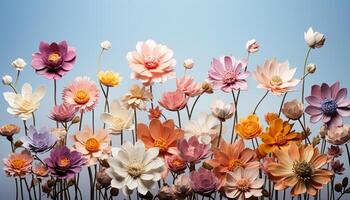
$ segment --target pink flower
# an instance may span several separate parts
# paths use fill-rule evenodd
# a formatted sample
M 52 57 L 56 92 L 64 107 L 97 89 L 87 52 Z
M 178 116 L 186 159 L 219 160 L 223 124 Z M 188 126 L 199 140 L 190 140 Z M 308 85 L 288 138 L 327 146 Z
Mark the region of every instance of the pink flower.
M 185 93 L 178 89 L 176 91 L 172 92 L 166 92 L 162 94 L 162 97 L 158 103 L 163 107 L 168 110 L 173 111 L 177 111 L 182 109 L 187 105 L 188 97 L 186 97 Z
M 327 131 L 325 136 L 327 141 L 332 144 L 336 145 L 340 145 L 344 144 L 350 140 L 350 125 L 344 124 L 346 125 L 336 127 L 336 126 L 329 127 L 328 131 Z
M 208 157 L 213 153 L 210 150 L 210 146 L 206 144 L 202 144 L 199 142 L 197 137 L 193 136 L 187 141 L 186 139 L 182 139 L 178 141 L 177 147 L 179 151 L 179 156 L 184 160 L 189 163 L 198 163 L 203 159 L 204 159 Z
M 246 50 L 250 53 L 254 53 L 258 51 L 259 49 L 259 45 L 255 39 L 251 39 L 253 40 L 248 40 L 246 44 Z
M 202 195 L 207 196 L 213 193 L 219 187 L 219 183 L 218 179 L 214 174 L 213 172 L 204 168 L 201 168 L 197 171 L 192 171 L 190 174 L 190 184 L 193 190 L 194 191 Z
M 330 145 L 332 146 L 328 147 L 328 150 L 327 155 L 333 158 L 336 158 L 341 156 L 343 152 L 343 149 L 338 146 Z
M 136 51 L 130 52 L 127 54 L 127 58 L 129 65 L 133 72 L 132 71 L 131 77 L 135 79 L 139 80 L 146 86 L 152 85 L 154 83 L 163 83 L 168 79 L 175 78 L 176 75 L 174 69 L 175 64 L 176 66 L 176 61 L 173 57 L 173 51 L 165 46 L 166 45 L 158 44 L 152 40 L 148 40 L 144 42 L 138 42 L 136 46 Z
M 215 89 L 220 89 L 225 92 L 230 92 L 238 90 L 248 90 L 248 85 L 246 79 L 250 73 L 241 71 L 247 67 L 247 62 L 245 59 L 239 60 L 235 60 L 235 58 L 230 56 L 224 56 L 219 59 L 214 58 L 211 63 L 211 67 L 208 73 L 209 81 L 211 81 Z
M 76 110 L 79 110 L 80 112 L 84 112 L 92 110 L 96 105 L 98 100 L 99 95 L 99 91 L 97 87 L 93 81 L 92 81 L 87 77 L 76 77 L 74 81 L 63 89 L 63 100 L 65 104 L 69 104 L 74 106 Z
M 4 169 L 8 176 L 21 176 L 21 177 L 26 175 L 31 172 L 32 163 L 33 159 L 29 152 L 30 151 L 24 150 L 20 153 L 13 153 L 9 154 L 7 158 L 3 159 L 4 165 Z
M 191 96 L 192 97 L 197 96 L 203 92 L 202 90 L 202 86 L 200 83 L 196 83 L 193 78 L 185 75 L 181 79 L 177 79 L 176 81 L 177 89 L 178 89 L 184 92 L 187 96 Z
M 54 107 L 51 111 L 49 118 L 58 122 L 70 122 L 74 117 L 76 113 L 76 111 L 75 106 L 68 104 L 63 104 L 55 106 Z
M 169 169 L 173 172 L 178 173 L 183 172 L 187 167 L 186 163 L 182 158 L 177 155 L 170 155 L 172 156 L 167 156 L 166 159 L 167 164 Z

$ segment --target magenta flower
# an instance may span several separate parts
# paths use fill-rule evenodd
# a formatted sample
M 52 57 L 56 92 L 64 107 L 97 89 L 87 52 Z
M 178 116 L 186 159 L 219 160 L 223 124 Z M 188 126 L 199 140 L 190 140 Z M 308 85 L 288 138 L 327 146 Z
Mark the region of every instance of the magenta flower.
M 342 117 L 346 117 L 350 116 L 350 99 L 346 98 L 347 94 L 347 88 L 339 88 L 339 82 L 336 82 L 330 86 L 324 82 L 321 86 L 317 85 L 312 85 L 311 95 L 305 98 L 310 105 L 307 106 L 305 112 L 311 116 L 310 120 L 313 124 L 321 120 L 329 126 L 341 126 L 343 122 Z
M 76 113 L 76 110 L 74 105 L 66 104 L 59 104 L 61 105 L 54 106 L 54 107 L 51 111 L 49 118 L 58 122 L 71 122 L 74 117 Z
M 179 156 L 184 160 L 189 163 L 198 163 L 203 159 L 204 159 L 208 157 L 213 153 L 210 150 L 210 146 L 206 144 L 201 144 L 196 136 L 191 136 L 188 141 L 186 139 L 182 139 L 178 141 L 177 147 L 179 151 Z
M 197 171 L 192 171 L 190 174 L 190 183 L 192 190 L 202 195 L 207 196 L 214 192 L 219 186 L 219 182 L 217 177 L 215 176 L 213 172 L 204 168 L 201 168 Z
M 230 56 L 223 56 L 219 60 L 215 58 L 212 60 L 211 67 L 209 71 L 209 79 L 212 83 L 215 89 L 220 89 L 225 92 L 231 92 L 235 90 L 248 90 L 248 85 L 246 79 L 250 73 L 241 71 L 247 67 L 247 62 L 245 59 L 239 60 L 235 60 L 235 58 Z
M 40 42 L 39 48 L 39 52 L 32 54 L 32 60 L 31 65 L 36 71 L 36 73 L 45 77 L 48 79 L 53 79 L 58 80 L 65 74 L 72 69 L 75 62 L 76 54 L 75 48 L 68 46 L 66 41 L 62 41 L 58 43 L 54 42 L 50 44 L 44 42 Z

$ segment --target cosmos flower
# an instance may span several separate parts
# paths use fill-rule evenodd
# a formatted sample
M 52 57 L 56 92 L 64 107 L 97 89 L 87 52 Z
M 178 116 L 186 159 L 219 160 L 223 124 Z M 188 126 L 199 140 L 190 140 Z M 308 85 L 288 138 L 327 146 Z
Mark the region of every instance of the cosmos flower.
M 234 104 L 233 103 L 225 104 L 226 103 L 219 99 L 214 99 L 211 104 L 211 111 L 213 115 L 219 119 L 219 120 L 224 121 L 232 117 L 235 110 L 236 109 Z
M 306 33 L 304 33 L 304 38 L 306 42 L 310 48 L 321 48 L 323 46 L 326 39 L 325 40 L 324 34 L 318 32 L 314 32 L 312 28 L 310 27 Z
M 205 196 L 207 196 L 214 192 L 218 188 L 219 184 L 219 182 L 217 178 L 212 171 L 206 169 L 202 167 L 197 171 L 192 171 L 190 174 L 190 184 L 193 191 Z
M 176 80 L 176 84 L 177 88 L 178 89 L 184 92 L 186 96 L 194 97 L 199 95 L 202 94 L 202 85 L 199 83 L 195 82 L 194 78 L 190 77 L 185 75 L 186 76 L 181 77 L 181 78 Z
M 153 97 L 151 92 L 150 91 L 150 90 L 143 86 L 141 88 L 139 85 L 135 84 L 131 86 L 130 92 L 122 96 L 122 101 L 125 107 L 128 109 L 132 108 L 133 109 L 146 110 L 146 106 L 147 102 L 151 101 Z
M 119 86 L 122 80 L 122 78 L 119 74 L 112 71 L 106 70 L 108 71 L 99 71 L 98 74 L 98 78 L 100 83 L 105 86 L 110 87 L 114 87 Z
M 202 144 L 198 141 L 197 137 L 193 136 L 187 140 L 185 139 L 178 140 L 177 147 L 179 151 L 179 156 L 184 160 L 189 163 L 198 163 L 202 160 L 210 156 L 212 153 L 210 150 L 210 145 Z
M 13 153 L 9 154 L 7 158 L 3 159 L 4 165 L 4 170 L 8 176 L 17 176 L 22 177 L 30 173 L 32 165 L 33 158 L 27 150 L 25 150 L 19 153 Z
M 238 134 L 244 139 L 250 139 L 258 137 L 262 132 L 262 126 L 260 125 L 259 118 L 258 116 L 254 114 L 250 114 L 247 118 L 244 118 L 240 119 L 239 123 L 235 126 L 235 128 Z
M 183 91 L 182 91 L 178 89 L 176 91 L 172 92 L 165 92 L 163 93 L 161 98 L 158 102 L 161 106 L 170 111 L 176 111 L 181 110 L 187 105 L 188 99 Z
M 68 122 L 73 121 L 71 120 L 75 117 L 76 111 L 75 106 L 70 104 L 62 104 L 54 106 L 54 107 L 51 111 L 49 118 L 58 122 Z
M 44 153 L 50 150 L 55 144 L 57 140 L 55 136 L 51 134 L 49 129 L 45 127 L 43 127 L 39 130 L 37 130 L 34 126 L 30 126 L 28 130 L 28 135 L 26 136 L 21 136 L 22 146 L 25 148 L 34 153 Z

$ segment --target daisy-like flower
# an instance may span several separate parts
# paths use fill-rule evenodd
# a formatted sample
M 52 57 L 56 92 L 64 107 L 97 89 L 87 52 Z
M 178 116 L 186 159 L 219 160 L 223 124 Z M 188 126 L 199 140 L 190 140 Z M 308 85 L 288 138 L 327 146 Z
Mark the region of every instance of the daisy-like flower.
M 247 67 L 247 62 L 245 59 L 239 60 L 235 60 L 235 58 L 230 56 L 223 56 L 219 60 L 215 58 L 212 60 L 211 67 L 208 74 L 209 80 L 212 82 L 215 89 L 220 89 L 225 92 L 230 92 L 240 90 L 248 90 L 248 85 L 246 79 L 250 73 L 242 71 Z
M 163 83 L 168 79 L 175 78 L 176 75 L 174 69 L 176 61 L 173 57 L 173 51 L 164 45 L 158 44 L 152 40 L 148 40 L 144 42 L 138 42 L 136 46 L 136 51 L 130 52 L 127 54 L 127 58 L 129 65 L 133 72 L 132 71 L 131 78 L 139 80 L 146 86 L 154 85 L 152 83 Z
M 55 144 L 57 140 L 57 138 L 52 134 L 51 134 L 49 129 L 45 127 L 43 127 L 39 130 L 37 130 L 34 126 L 30 126 L 28 131 L 28 135 L 26 136 L 21 136 L 22 146 L 25 148 L 34 153 L 43 153 L 49 151 Z
M 6 101 L 8 102 L 9 106 L 7 109 L 7 112 L 20 118 L 23 120 L 25 120 L 29 119 L 32 115 L 32 113 L 38 109 L 40 105 L 40 102 L 43 98 L 45 94 L 45 87 L 43 86 L 39 86 L 33 93 L 32 88 L 32 87 L 29 83 L 25 83 L 22 87 L 21 95 L 14 92 L 4 92 L 3 95 Z
M 73 148 L 77 151 L 81 153 L 87 160 L 86 164 L 89 166 L 94 165 L 98 163 L 98 159 L 107 159 L 110 152 L 111 152 L 110 139 L 109 135 L 102 129 L 96 130 L 98 131 L 94 134 L 90 128 L 86 126 L 83 130 L 78 132 L 71 137 L 74 142 Z
M 257 87 L 271 91 L 275 95 L 281 95 L 287 92 L 295 90 L 294 88 L 301 80 L 293 78 L 297 68 L 292 68 L 290 69 L 288 61 L 282 63 L 278 63 L 274 57 L 272 60 L 266 60 L 263 66 L 258 66 L 255 72 L 254 70 L 253 76 L 258 83 Z
M 131 88 L 129 92 L 123 96 L 122 101 L 125 107 L 128 109 L 132 108 L 133 109 L 146 110 L 146 106 L 147 102 L 152 100 L 152 94 L 150 91 L 150 90 L 143 86 L 143 87 L 138 86 L 140 85 L 134 84 Z
M 133 112 L 131 112 L 121 106 L 119 101 L 117 100 L 113 100 L 110 105 L 110 113 L 102 113 L 101 116 L 101 120 L 105 123 L 107 124 L 109 132 L 114 135 L 118 135 L 119 134 L 124 130 L 132 130 L 134 127 L 132 120 L 134 116 Z
M 155 182 L 161 179 L 161 174 L 163 170 L 164 163 L 161 158 L 158 157 L 159 149 L 157 148 L 151 148 L 146 151 L 144 144 L 140 141 L 139 141 L 133 145 L 129 142 L 125 142 L 121 148 L 112 148 L 112 157 L 108 159 L 109 167 L 106 172 L 112 179 L 111 183 L 111 187 L 117 188 L 122 190 L 125 195 L 130 195 L 134 189 L 138 188 L 137 189 L 140 194 L 145 195 L 151 188 Z
M 329 126 L 341 126 L 343 122 L 343 117 L 350 117 L 350 100 L 347 96 L 347 89 L 339 87 L 339 81 L 330 86 L 324 82 L 321 86 L 317 85 L 313 85 L 311 91 L 311 95 L 305 98 L 309 104 L 306 108 L 305 112 L 311 116 L 310 120 L 313 124 L 321 120 Z
M 185 75 L 181 78 L 176 80 L 177 89 L 178 89 L 184 92 L 185 94 L 186 95 L 192 97 L 197 96 L 201 94 L 202 94 L 203 90 L 202 89 L 202 85 L 199 83 L 195 82 L 195 80 L 191 77 Z
M 93 81 L 92 81 L 87 77 L 76 77 L 74 81 L 63 89 L 63 99 L 64 103 L 69 104 L 74 106 L 76 110 L 78 110 L 81 112 L 85 112 L 90 111 L 96 106 L 98 99 L 99 95 L 99 91 L 97 87 Z
M 225 102 L 221 100 L 217 99 L 214 99 L 212 102 L 211 107 L 211 111 L 213 115 L 219 119 L 219 120 L 224 121 L 232 117 L 234 112 L 235 112 L 235 106 L 233 103 L 225 104 Z
M 25 150 L 20 153 L 13 153 L 9 154 L 7 158 L 3 159 L 4 165 L 4 170 L 7 174 L 9 176 L 19 176 L 21 177 L 27 175 L 31 170 L 33 158 L 27 150 Z
M 332 172 L 326 169 L 322 168 L 328 161 L 327 155 L 321 154 L 320 155 L 319 150 L 311 145 L 305 147 L 303 145 L 299 147 L 294 143 L 291 143 L 288 148 L 282 149 L 276 149 L 273 153 L 276 158 L 277 158 L 278 162 L 272 162 L 268 164 L 268 169 L 271 174 L 276 178 L 275 185 L 275 190 L 282 190 L 286 188 L 291 187 L 291 195 L 294 196 L 301 194 L 307 193 L 313 196 L 316 194 L 317 190 L 321 190 L 323 186 L 329 182 L 333 174 Z
M 102 84 L 108 87 L 114 87 L 119 86 L 122 80 L 122 78 L 119 74 L 112 71 L 106 70 L 108 71 L 99 71 L 98 74 L 98 78 L 101 84 Z

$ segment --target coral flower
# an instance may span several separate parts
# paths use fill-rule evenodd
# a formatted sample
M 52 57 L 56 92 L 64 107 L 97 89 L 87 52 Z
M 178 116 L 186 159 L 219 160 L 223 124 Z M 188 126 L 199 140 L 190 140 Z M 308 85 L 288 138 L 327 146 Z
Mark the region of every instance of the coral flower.
M 161 106 L 168 110 L 172 111 L 176 111 L 181 110 L 187 105 L 188 99 L 183 91 L 182 91 L 178 89 L 176 91 L 172 92 L 166 92 L 162 94 L 162 97 L 158 102 Z
M 218 188 L 219 184 L 219 182 L 217 178 L 213 173 L 213 172 L 202 167 L 197 171 L 192 171 L 190 174 L 190 184 L 193 190 L 193 191 L 205 196 L 208 196 L 214 192 Z
M 168 157 L 167 156 L 166 163 L 168 166 L 169 170 L 170 170 L 175 173 L 180 173 L 184 171 L 187 167 L 186 162 L 177 155 L 173 155 Z
M 7 174 L 9 176 L 19 176 L 21 177 L 27 175 L 31 170 L 33 158 L 27 150 L 25 150 L 20 153 L 13 153 L 9 154 L 7 158 L 3 159 L 4 165 L 4 170 Z
M 138 42 L 136 46 L 136 51 L 130 52 L 127 54 L 127 58 L 129 65 L 133 72 L 132 71 L 131 77 L 135 79 L 140 80 L 145 86 L 149 86 L 155 83 L 163 83 L 168 79 L 175 78 L 175 73 L 174 68 L 176 64 L 176 60 L 173 57 L 173 51 L 162 44 L 158 44 L 152 40 L 148 40 L 144 42 Z
M 262 126 L 260 125 L 258 116 L 254 114 L 252 114 L 247 117 L 248 118 L 242 119 L 241 119 L 239 123 L 235 126 L 235 128 L 238 134 L 244 139 L 250 139 L 258 137 L 262 132 Z
M 291 69 L 290 70 L 288 60 L 283 63 L 278 63 L 276 59 L 274 58 L 271 60 L 266 60 L 263 66 L 258 66 L 256 70 L 253 74 L 253 76 L 256 80 L 258 83 L 258 88 L 262 88 L 270 91 L 275 95 L 281 95 L 287 92 L 295 90 L 294 89 L 294 87 L 301 81 L 298 79 L 294 79 L 293 77 L 296 71 L 296 67 Z
M 133 109 L 146 110 L 146 103 L 152 100 L 153 97 L 151 91 L 150 93 L 150 89 L 146 89 L 146 87 L 140 87 L 139 85 L 135 84 L 131 86 L 131 88 L 129 93 L 125 94 L 122 98 L 122 101 L 125 107 L 128 109 L 132 108 Z
M 38 177 L 43 178 L 48 176 L 49 172 L 48 168 L 43 164 L 41 163 L 36 163 L 38 164 L 34 164 L 32 168 L 32 170 L 33 174 L 34 174 Z
M 59 104 L 61 105 L 54 106 L 54 107 L 51 111 L 49 118 L 58 122 L 68 122 L 73 121 L 71 120 L 75 117 L 76 111 L 75 107 L 74 105 L 66 104 Z
M 73 69 L 73 65 L 75 62 L 76 55 L 75 48 L 68 46 L 66 41 L 62 41 L 58 43 L 54 42 L 50 44 L 44 42 L 40 42 L 39 48 L 39 52 L 32 55 L 32 60 L 31 65 L 36 71 L 36 73 L 45 77 L 48 79 L 53 79 L 58 80 L 69 71 Z
M 63 93 L 63 99 L 64 103 L 72 105 L 78 110 L 81 112 L 91 111 L 96 105 L 98 100 L 99 95 L 99 91 L 97 87 L 93 81 L 92 81 L 87 77 L 77 77 L 73 82 L 64 88 Z
M 158 106 L 154 108 L 150 108 L 148 112 L 149 112 L 149 116 L 148 114 L 149 120 L 158 119 L 162 116 L 162 110 L 159 109 L 159 106 Z
M 291 143 L 288 148 L 282 149 L 278 149 L 273 152 L 274 156 L 278 159 L 278 163 L 274 162 L 268 164 L 268 169 L 273 176 L 277 178 L 275 185 L 275 190 L 282 190 L 286 188 L 291 187 L 291 195 L 294 196 L 301 194 L 307 193 L 313 196 L 317 193 L 317 190 L 321 190 L 324 185 L 330 182 L 331 178 L 333 174 L 332 172 L 322 168 L 328 161 L 327 155 L 320 154 L 317 148 L 310 145 L 305 147 L 303 145 L 299 147 L 294 143 Z
M 191 77 L 185 75 L 181 78 L 176 80 L 177 89 L 178 89 L 184 92 L 185 94 L 186 95 L 192 97 L 197 96 L 201 94 L 202 94 L 203 90 L 202 91 L 202 86 L 200 83 L 196 83 L 194 79 Z
M 177 144 L 177 147 L 179 151 L 179 156 L 184 160 L 189 163 L 198 163 L 202 160 L 210 156 L 212 153 L 210 150 L 210 145 L 202 144 L 198 141 L 197 137 L 193 136 L 187 140 L 185 139 L 180 139 Z
M 119 86 L 122 80 L 122 77 L 120 77 L 119 73 L 116 73 L 112 71 L 106 70 L 108 71 L 99 71 L 98 74 L 98 78 L 101 84 L 106 86 L 109 87 L 114 87 Z
M 230 56 L 224 56 L 219 59 L 214 58 L 211 63 L 211 67 L 208 73 L 209 80 L 212 82 L 215 89 L 220 89 L 225 92 L 230 92 L 240 90 L 248 90 L 248 85 L 246 79 L 251 73 L 242 71 L 246 68 L 248 62 L 244 59 L 240 60 L 235 60 L 235 58 Z

